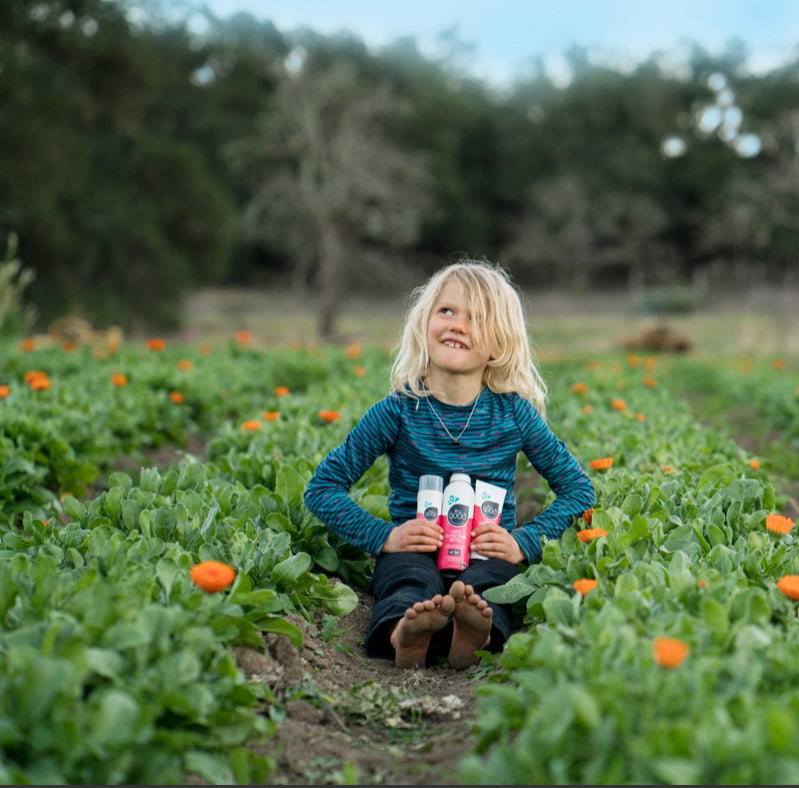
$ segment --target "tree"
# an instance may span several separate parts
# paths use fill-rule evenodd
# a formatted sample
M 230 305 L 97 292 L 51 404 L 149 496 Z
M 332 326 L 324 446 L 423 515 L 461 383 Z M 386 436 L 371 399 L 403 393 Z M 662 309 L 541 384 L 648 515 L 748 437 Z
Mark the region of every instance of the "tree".
M 426 156 L 421 151 L 403 149 L 392 131 L 408 111 L 408 105 L 400 100 L 387 83 L 372 84 L 360 76 L 354 64 L 340 57 L 318 69 L 311 58 L 296 62 L 299 52 L 289 57 L 283 79 L 264 113 L 260 116 L 256 134 L 230 145 L 231 160 L 252 186 L 252 195 L 247 206 L 245 225 L 248 237 L 278 250 L 296 261 L 296 281 L 310 282 L 319 298 L 318 332 L 322 338 L 333 339 L 340 302 L 355 278 L 386 275 L 386 263 L 370 254 L 370 247 L 381 245 L 396 249 L 414 244 L 430 205 Z

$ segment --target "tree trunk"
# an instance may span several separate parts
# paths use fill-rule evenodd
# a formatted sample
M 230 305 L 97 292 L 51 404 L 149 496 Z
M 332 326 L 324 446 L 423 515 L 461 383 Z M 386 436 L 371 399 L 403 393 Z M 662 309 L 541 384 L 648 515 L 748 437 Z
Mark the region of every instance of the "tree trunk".
M 345 272 L 343 247 L 338 230 L 333 221 L 329 221 L 322 227 L 319 263 L 319 289 L 320 293 L 318 319 L 318 332 L 321 340 L 333 340 L 336 334 L 335 330 L 341 298 L 344 291 Z

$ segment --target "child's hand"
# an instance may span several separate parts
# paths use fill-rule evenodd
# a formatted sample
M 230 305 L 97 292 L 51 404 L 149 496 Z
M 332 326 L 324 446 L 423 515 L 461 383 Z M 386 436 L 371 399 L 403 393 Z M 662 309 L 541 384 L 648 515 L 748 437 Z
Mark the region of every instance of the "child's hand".
M 525 561 L 525 557 L 518 544 L 508 531 L 493 522 L 485 522 L 472 531 L 471 548 L 487 558 L 500 558 L 515 564 Z
M 393 528 L 382 548 L 382 552 L 431 552 L 437 550 L 443 543 L 442 533 L 443 529 L 437 523 L 433 523 L 426 520 L 417 518 L 406 522 Z

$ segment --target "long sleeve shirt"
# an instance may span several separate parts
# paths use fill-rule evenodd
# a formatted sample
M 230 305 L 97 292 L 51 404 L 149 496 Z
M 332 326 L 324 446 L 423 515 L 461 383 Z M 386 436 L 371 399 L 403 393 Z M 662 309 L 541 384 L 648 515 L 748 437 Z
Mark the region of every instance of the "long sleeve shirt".
M 397 391 L 372 404 L 342 443 L 328 454 L 318 466 L 305 491 L 304 499 L 308 509 L 348 543 L 377 556 L 394 526 L 416 517 L 419 476 L 427 474 L 441 475 L 446 483 L 452 472 L 462 472 L 507 490 L 499 524 L 514 536 L 528 562 L 541 560 L 542 538 L 555 539 L 595 502 L 595 488 L 574 456 L 553 432 L 532 404 L 515 393 L 498 394 L 484 388 L 467 427 L 457 444 L 447 435 L 438 418 L 442 420 L 452 435 L 458 436 L 468 419 L 473 405 L 453 406 L 431 397 L 429 402 Z M 514 487 L 519 453 L 523 453 L 555 494 L 554 500 L 532 520 L 517 525 Z M 358 504 L 350 495 L 351 488 L 383 453 L 388 456 L 390 493 L 387 505 L 391 521 L 376 517 Z

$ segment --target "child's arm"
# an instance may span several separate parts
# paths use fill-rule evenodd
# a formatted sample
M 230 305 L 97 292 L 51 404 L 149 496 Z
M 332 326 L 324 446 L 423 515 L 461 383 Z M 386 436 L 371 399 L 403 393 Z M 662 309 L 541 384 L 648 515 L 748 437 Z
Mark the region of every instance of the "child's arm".
M 391 445 L 395 428 L 389 397 L 372 406 L 348 435 L 344 442 L 334 449 L 322 460 L 308 484 L 304 496 L 304 501 L 309 510 L 346 541 L 353 545 L 374 555 L 379 554 L 394 526 L 392 522 L 373 515 L 354 501 L 350 494 L 351 488 Z
M 529 563 L 540 560 L 542 552 L 542 536 L 551 539 L 558 538 L 572 524 L 575 517 L 580 515 L 595 503 L 596 493 L 592 483 L 574 456 L 533 408 L 529 406 L 521 416 L 524 437 L 523 451 L 535 469 L 546 481 L 556 496 L 555 500 L 533 519 L 516 527 L 512 533 Z

